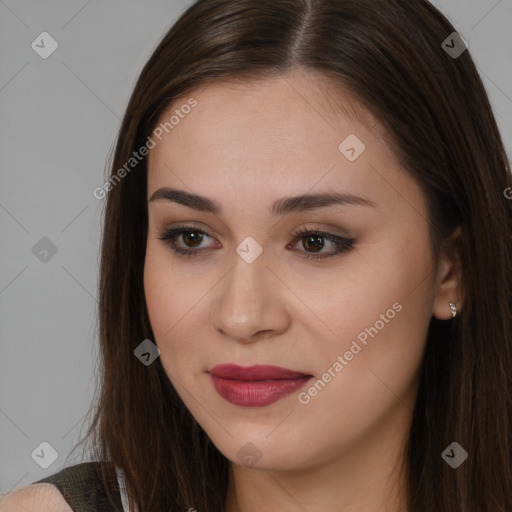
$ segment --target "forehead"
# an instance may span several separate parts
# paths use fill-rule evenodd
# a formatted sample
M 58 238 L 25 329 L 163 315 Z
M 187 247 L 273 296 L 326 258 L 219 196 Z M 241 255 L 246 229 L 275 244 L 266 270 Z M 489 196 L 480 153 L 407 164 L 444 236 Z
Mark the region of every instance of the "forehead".
M 406 179 L 399 164 L 381 135 L 383 130 L 370 112 L 364 109 L 348 91 L 321 76 L 302 72 L 295 72 L 274 78 L 242 82 L 228 81 L 209 83 L 177 98 L 161 117 L 158 123 L 164 123 L 174 115 L 173 125 L 163 132 L 160 140 L 155 139 L 156 146 L 150 151 L 148 165 L 148 196 L 158 187 L 173 186 L 212 197 L 224 198 L 228 193 L 241 209 L 256 194 L 264 194 L 270 198 L 295 195 L 314 189 L 343 189 L 361 196 L 390 194 L 389 181 Z M 349 137 L 362 143 L 365 149 L 355 161 L 349 161 L 340 149 L 340 144 Z M 192 99 L 198 103 L 191 109 L 182 107 Z
M 361 107 L 354 97 L 341 87 L 321 74 L 295 70 L 286 74 L 271 78 L 238 81 L 234 80 L 213 81 L 195 89 L 175 99 L 158 120 L 157 126 L 163 126 L 167 123 L 167 129 L 162 134 L 164 144 L 158 143 L 158 147 L 150 152 L 150 160 L 163 152 L 162 146 L 172 146 L 175 152 L 185 149 L 181 145 L 200 142 L 205 150 L 215 148 L 221 140 L 227 145 L 226 149 L 240 147 L 236 143 L 244 141 L 247 154 L 260 142 L 259 151 L 275 150 L 272 140 L 278 141 L 280 146 L 287 143 L 295 146 L 295 152 L 300 149 L 297 145 L 298 140 L 311 139 L 317 146 L 320 139 L 337 132 L 342 135 L 344 129 L 353 128 L 358 124 L 365 128 L 376 127 L 376 122 L 371 113 Z M 187 103 L 192 97 L 198 103 L 193 109 L 188 108 Z M 172 127 L 168 122 L 173 117 Z
M 345 121 L 373 130 L 382 130 L 376 119 L 368 109 L 364 108 L 356 96 L 332 77 L 323 73 L 296 68 L 286 73 L 273 77 L 262 77 L 247 79 L 231 79 L 215 80 L 198 87 L 175 99 L 160 118 L 158 123 L 164 123 L 175 112 L 185 105 L 192 97 L 199 103 L 193 110 L 193 117 L 194 131 L 205 140 L 208 133 L 213 136 L 227 125 L 232 127 L 230 134 L 234 138 L 239 132 L 236 128 L 249 125 L 253 122 L 253 128 L 260 127 L 268 133 L 281 132 L 283 138 L 289 132 L 298 137 L 301 131 L 315 130 L 309 134 L 312 138 L 326 130 L 336 131 L 342 128 Z M 173 132 L 190 135 L 183 126 L 191 121 L 182 124 L 182 129 L 173 128 Z M 209 129 L 213 121 L 215 125 L 215 130 L 198 131 L 205 122 Z

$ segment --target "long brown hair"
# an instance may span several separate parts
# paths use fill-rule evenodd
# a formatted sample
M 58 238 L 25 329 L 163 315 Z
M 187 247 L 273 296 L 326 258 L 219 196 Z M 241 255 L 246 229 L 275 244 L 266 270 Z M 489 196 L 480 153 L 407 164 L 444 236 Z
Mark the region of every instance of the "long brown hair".
M 462 233 L 453 249 L 462 269 L 463 309 L 452 321 L 431 319 L 406 459 L 410 511 L 435 512 L 510 512 L 512 508 L 512 382 L 512 202 L 503 195 L 512 180 L 502 141 L 484 87 L 467 49 L 455 59 L 441 44 L 456 30 L 440 12 L 425 0 L 200 0 L 191 5 L 165 35 L 140 74 L 120 128 L 110 174 L 111 179 L 147 141 L 161 116 L 174 100 L 204 83 L 226 79 L 248 81 L 276 77 L 296 67 L 319 72 L 352 92 L 362 105 L 373 113 L 385 129 L 396 155 L 422 188 L 427 201 L 433 250 L 436 255 L 458 226 Z M 93 419 L 86 436 L 97 459 L 113 463 L 124 471 L 130 497 L 141 512 L 157 512 L 194 509 L 206 512 L 224 511 L 230 463 L 215 447 L 181 401 L 165 373 L 159 358 L 147 367 L 134 356 L 134 349 L 145 339 L 153 339 L 142 285 L 147 231 L 147 170 L 145 157 L 127 175 L 113 184 L 106 199 L 99 288 L 100 386 Z M 455 440 L 470 454 L 462 465 L 453 470 L 440 455 Z

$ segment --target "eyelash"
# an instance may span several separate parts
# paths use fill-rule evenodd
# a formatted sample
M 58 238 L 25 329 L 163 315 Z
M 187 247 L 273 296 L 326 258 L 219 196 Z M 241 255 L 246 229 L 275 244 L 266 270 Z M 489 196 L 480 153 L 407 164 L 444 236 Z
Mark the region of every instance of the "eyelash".
M 339 247 L 336 251 L 326 256 L 317 256 L 311 253 L 306 252 L 304 257 L 308 259 L 319 260 L 324 260 L 328 258 L 348 252 L 354 248 L 355 239 L 342 237 L 329 233 L 316 230 L 311 230 L 301 227 L 293 233 L 294 239 L 294 243 L 300 239 L 309 236 L 319 236 L 328 240 Z M 193 232 L 209 236 L 206 232 L 198 229 L 193 226 L 182 225 L 164 230 L 157 238 L 165 243 L 164 244 L 169 246 L 173 252 L 184 257 L 197 257 L 205 250 L 191 250 L 179 248 L 175 244 L 175 239 L 185 233 L 189 233 Z

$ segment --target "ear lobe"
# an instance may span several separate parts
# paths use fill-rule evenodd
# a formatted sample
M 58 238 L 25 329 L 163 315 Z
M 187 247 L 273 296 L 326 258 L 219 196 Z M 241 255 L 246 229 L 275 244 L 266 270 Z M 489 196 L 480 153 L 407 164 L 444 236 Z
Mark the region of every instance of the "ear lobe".
M 436 288 L 434 300 L 433 316 L 441 320 L 448 320 L 453 318 L 452 312 L 453 308 L 449 304 L 452 303 L 456 309 L 457 314 L 459 314 L 463 306 L 464 299 L 462 293 L 462 271 L 458 252 L 455 249 L 461 236 L 461 228 L 459 225 L 450 238 L 448 245 L 448 249 L 443 251 L 440 255 L 436 279 Z

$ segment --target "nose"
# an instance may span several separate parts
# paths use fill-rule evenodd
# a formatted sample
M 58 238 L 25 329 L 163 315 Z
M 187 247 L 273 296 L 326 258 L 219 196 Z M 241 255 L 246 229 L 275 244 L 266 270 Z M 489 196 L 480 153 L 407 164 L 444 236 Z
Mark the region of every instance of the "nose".
M 252 343 L 260 339 L 276 336 L 286 331 L 290 324 L 290 314 L 287 308 L 290 304 L 292 294 L 269 266 L 264 254 L 265 252 L 252 263 L 248 263 L 236 254 L 233 268 L 222 281 L 214 298 L 213 321 L 215 328 L 225 336 L 241 343 Z

